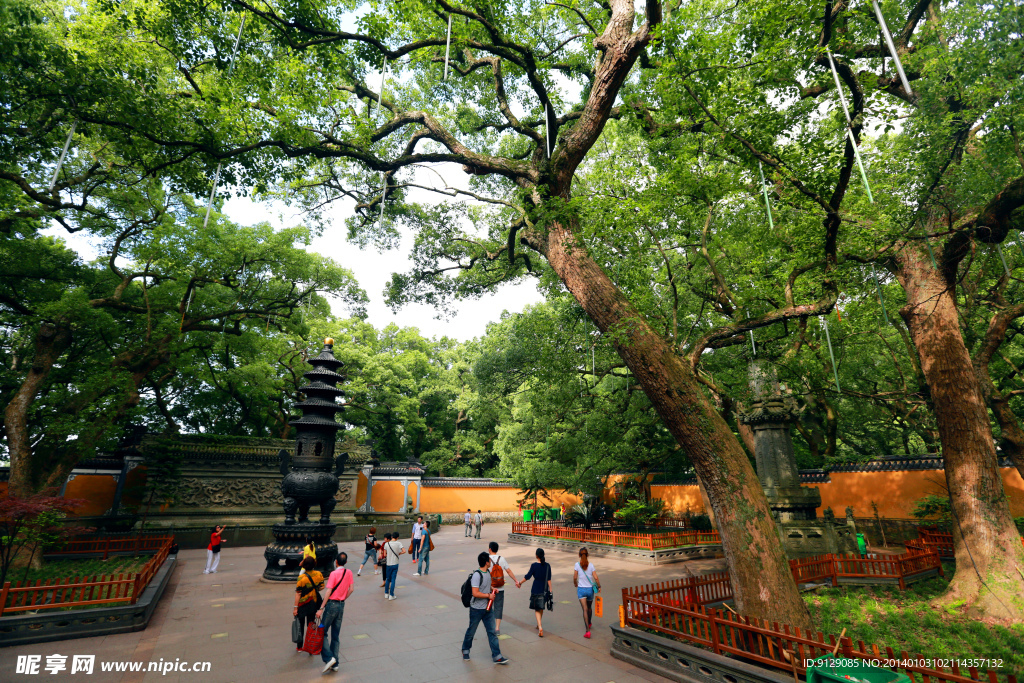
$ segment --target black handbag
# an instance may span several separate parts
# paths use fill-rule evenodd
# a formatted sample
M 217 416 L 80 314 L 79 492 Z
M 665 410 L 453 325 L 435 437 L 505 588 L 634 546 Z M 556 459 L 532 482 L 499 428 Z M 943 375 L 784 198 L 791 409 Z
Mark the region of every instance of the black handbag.
M 291 639 L 298 647 L 303 643 L 304 636 L 302 620 L 298 617 L 294 617 L 292 625 L 292 630 Z
M 544 596 L 546 605 L 548 611 L 553 611 L 553 594 L 549 591 L 547 591 Z

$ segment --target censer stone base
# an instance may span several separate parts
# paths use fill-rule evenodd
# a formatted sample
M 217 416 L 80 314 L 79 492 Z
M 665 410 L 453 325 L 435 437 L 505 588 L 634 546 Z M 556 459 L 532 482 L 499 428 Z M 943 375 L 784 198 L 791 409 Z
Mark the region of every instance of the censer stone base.
M 300 523 L 298 524 L 277 524 L 273 525 L 274 542 L 268 545 L 264 553 L 267 565 L 263 573 L 263 580 L 285 582 L 290 581 L 294 582 L 298 579 L 306 536 L 313 538 L 317 560 L 317 569 L 325 574 L 333 570 L 335 560 L 338 554 L 337 546 L 332 539 L 337 528 L 337 524 Z

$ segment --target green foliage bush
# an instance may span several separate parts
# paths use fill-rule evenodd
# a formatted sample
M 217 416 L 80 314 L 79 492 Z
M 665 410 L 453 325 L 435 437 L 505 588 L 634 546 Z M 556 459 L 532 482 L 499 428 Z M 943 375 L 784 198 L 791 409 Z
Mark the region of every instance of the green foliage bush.
M 705 513 L 701 513 L 699 514 L 689 515 L 684 518 L 687 524 L 687 528 L 699 531 L 711 531 L 714 529 L 709 515 Z
M 953 519 L 950 501 L 948 497 L 931 494 L 917 500 L 911 513 L 918 520 L 937 526 L 941 531 L 952 532 Z M 1019 533 L 1024 537 L 1024 516 L 1014 518 L 1014 523 Z
M 912 516 L 921 521 L 936 525 L 941 531 L 952 532 L 952 513 L 949 497 L 930 494 L 915 501 L 914 506 L 911 512 Z
M 656 499 L 648 503 L 635 498 L 627 501 L 624 506 L 613 513 L 616 519 L 631 527 L 635 532 L 639 532 L 642 527 L 650 525 L 663 514 L 665 506 L 664 500 Z

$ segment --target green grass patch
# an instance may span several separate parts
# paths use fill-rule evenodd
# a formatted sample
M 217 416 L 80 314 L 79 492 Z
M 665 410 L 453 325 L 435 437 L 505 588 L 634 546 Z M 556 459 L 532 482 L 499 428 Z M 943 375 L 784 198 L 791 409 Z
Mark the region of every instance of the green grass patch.
M 138 557 L 112 557 L 106 560 L 98 559 L 63 559 L 46 561 L 41 569 L 29 570 L 27 581 L 33 585 L 38 581 L 49 583 L 61 578 L 61 583 L 66 585 L 68 579 L 78 578 L 82 582 L 90 582 L 94 576 L 97 581 L 115 579 L 122 573 L 127 580 L 130 574 L 139 573 L 152 556 L 140 556 Z M 60 599 L 58 595 L 65 601 L 103 599 L 113 596 L 111 587 L 91 587 L 85 588 L 39 592 L 34 593 L 36 600 L 47 603 Z M 50 607 L 39 610 L 40 613 L 46 613 L 124 605 L 130 603 L 131 589 L 129 585 L 123 600 L 99 605 L 89 605 Z M 8 580 L 13 584 L 22 580 L 24 568 L 8 573 Z M 8 608 L 23 604 L 16 594 L 11 593 L 6 604 Z M 31 612 L 10 612 L 11 615 Z
M 968 658 L 1003 659 L 1003 670 L 1019 675 L 1024 673 L 1024 625 L 1017 624 L 1008 627 L 967 618 L 957 612 L 933 608 L 929 603 L 945 591 L 948 580 L 939 576 L 910 585 L 906 591 L 901 591 L 895 586 L 873 586 L 828 588 L 804 595 L 817 630 L 838 636 L 844 627 L 847 636 L 868 646 L 872 644 L 931 658 Z M 952 576 L 953 568 L 949 565 L 945 567 L 947 576 Z
M 29 569 L 27 580 L 35 583 L 38 579 L 45 582 L 72 577 L 91 577 L 96 576 L 126 574 L 139 572 L 152 557 L 148 555 L 136 557 L 111 557 L 107 560 L 97 559 L 69 559 L 49 560 L 45 561 L 43 567 L 37 570 Z M 13 569 L 8 574 L 8 580 L 12 582 L 21 581 L 24 573 L 24 569 Z

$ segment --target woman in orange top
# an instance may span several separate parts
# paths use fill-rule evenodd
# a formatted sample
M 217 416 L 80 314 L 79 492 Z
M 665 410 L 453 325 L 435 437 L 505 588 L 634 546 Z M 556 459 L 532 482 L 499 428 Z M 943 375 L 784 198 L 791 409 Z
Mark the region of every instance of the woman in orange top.
M 313 621 L 317 611 L 322 603 L 322 598 L 318 591 L 324 588 L 325 581 L 323 575 L 315 569 L 317 563 L 313 557 L 307 556 L 302 561 L 300 565 L 302 569 L 296 585 L 296 596 L 293 611 L 293 616 L 299 618 L 302 626 L 302 633 L 306 634 L 307 624 Z M 295 651 L 301 651 L 302 645 L 297 643 Z

